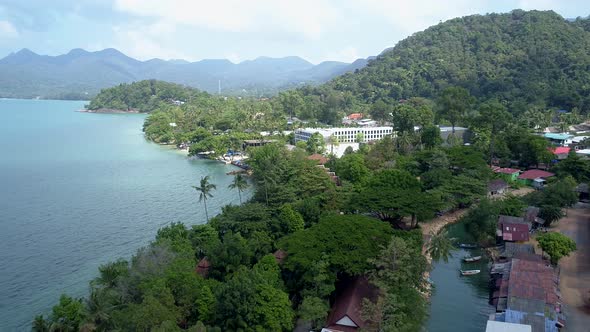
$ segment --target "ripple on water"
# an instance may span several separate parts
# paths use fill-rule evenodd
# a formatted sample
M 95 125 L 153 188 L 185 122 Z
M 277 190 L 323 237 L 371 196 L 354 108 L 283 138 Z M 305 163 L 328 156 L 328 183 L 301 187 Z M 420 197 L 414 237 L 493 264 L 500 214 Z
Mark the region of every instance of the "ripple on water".
M 73 112 L 83 106 L 83 102 L 0 100 L 0 149 L 7 158 L 0 158 L 0 321 L 0 331 L 27 331 L 34 315 L 48 312 L 63 291 L 74 296 L 84 296 L 88 290 L 88 281 L 95 277 L 99 265 L 120 257 L 128 258 L 141 246 L 152 240 L 157 230 L 172 221 L 180 221 L 191 224 L 204 222 L 204 213 L 190 184 L 197 182 L 201 175 L 211 175 L 218 188 L 210 205 L 210 213 L 218 211 L 221 205 L 238 202 L 238 195 L 226 188 L 232 179 L 224 174 L 234 167 L 217 163 L 202 161 L 189 161 L 181 154 L 145 141 L 141 132 L 144 115 L 123 115 L 90 114 Z

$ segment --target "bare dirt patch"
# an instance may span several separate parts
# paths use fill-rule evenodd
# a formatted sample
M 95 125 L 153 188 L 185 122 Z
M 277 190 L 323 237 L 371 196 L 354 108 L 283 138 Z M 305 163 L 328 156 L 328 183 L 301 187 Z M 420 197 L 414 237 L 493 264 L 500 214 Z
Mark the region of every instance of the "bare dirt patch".
M 576 208 L 568 209 L 567 216 L 559 221 L 556 225 L 555 230 L 560 232 L 576 241 L 577 246 L 577 250 L 568 257 L 562 258 L 559 263 L 560 269 L 560 288 L 563 300 L 569 310 L 566 311 L 567 318 L 567 322 L 566 326 L 568 331 L 585 331 L 590 325 L 590 205 L 586 204 L 580 204 Z

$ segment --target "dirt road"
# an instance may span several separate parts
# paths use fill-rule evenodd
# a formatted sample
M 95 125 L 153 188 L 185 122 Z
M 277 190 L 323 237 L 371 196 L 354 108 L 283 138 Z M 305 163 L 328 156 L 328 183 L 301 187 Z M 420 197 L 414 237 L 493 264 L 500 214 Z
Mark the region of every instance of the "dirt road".
M 567 257 L 561 259 L 559 264 L 561 269 L 560 280 L 560 288 L 563 299 L 566 305 L 566 331 L 588 331 L 590 324 L 590 205 L 586 204 L 568 210 L 566 218 L 560 220 L 556 225 L 555 229 L 560 232 L 576 241 L 577 245 L 577 251 Z

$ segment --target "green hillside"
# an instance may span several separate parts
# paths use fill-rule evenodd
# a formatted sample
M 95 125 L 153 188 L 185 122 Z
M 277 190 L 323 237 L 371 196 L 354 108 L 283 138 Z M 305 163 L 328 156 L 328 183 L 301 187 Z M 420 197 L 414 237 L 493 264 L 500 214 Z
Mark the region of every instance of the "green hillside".
M 531 107 L 579 108 L 585 114 L 590 108 L 590 26 L 588 18 L 568 21 L 552 11 L 546 12 L 516 10 L 506 14 L 475 15 L 450 20 L 414 34 L 383 53 L 361 70 L 338 77 L 313 91 L 299 90 L 302 95 L 322 94 L 322 90 L 337 90 L 356 98 L 342 109 L 362 111 L 366 104 L 382 100 L 388 103 L 412 97 L 436 98 L 445 87 L 456 86 L 465 88 L 479 101 L 495 98 L 504 103 L 512 113 L 518 114 Z

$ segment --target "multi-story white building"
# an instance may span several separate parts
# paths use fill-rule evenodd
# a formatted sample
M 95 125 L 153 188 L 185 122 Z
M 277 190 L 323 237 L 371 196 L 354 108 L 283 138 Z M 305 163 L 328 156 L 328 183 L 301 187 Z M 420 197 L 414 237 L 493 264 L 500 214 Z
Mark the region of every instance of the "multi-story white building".
M 306 141 L 315 133 L 320 133 L 328 144 L 331 136 L 334 135 L 337 139 L 339 143 L 357 143 L 357 137 L 359 133 L 363 133 L 363 141 L 366 142 L 380 140 L 386 136 L 393 134 L 393 127 L 360 127 L 350 128 L 343 127 L 339 128 L 311 128 L 295 129 L 295 142 L 302 141 Z

